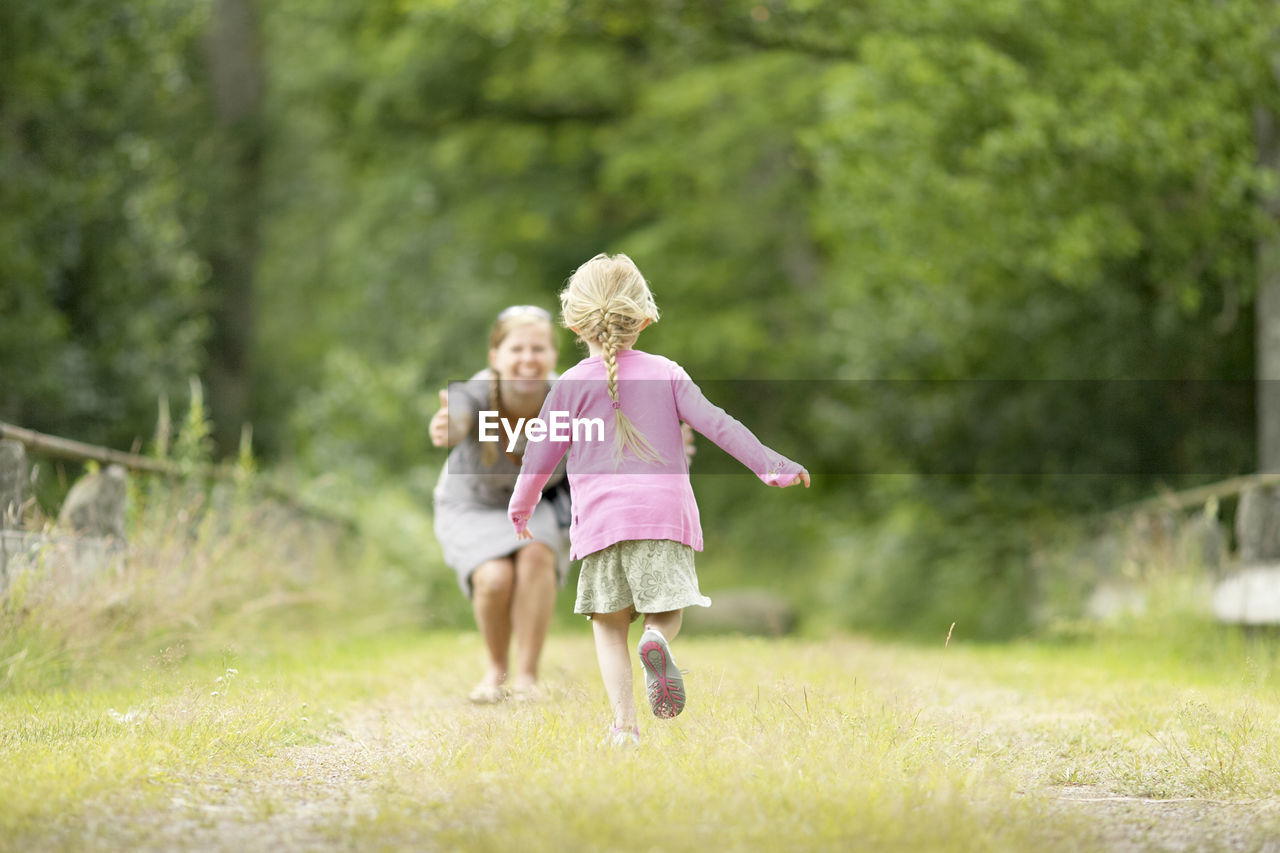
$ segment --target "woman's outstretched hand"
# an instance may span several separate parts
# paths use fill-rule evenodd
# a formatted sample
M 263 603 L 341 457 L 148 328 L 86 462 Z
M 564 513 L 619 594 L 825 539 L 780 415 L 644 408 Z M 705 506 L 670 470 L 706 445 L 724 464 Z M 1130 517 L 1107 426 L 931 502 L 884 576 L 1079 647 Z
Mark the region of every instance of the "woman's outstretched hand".
M 448 447 L 449 439 L 448 389 L 442 389 L 438 392 L 441 407 L 431 418 L 429 424 L 429 437 L 435 447 Z
M 694 442 L 694 430 L 687 422 L 681 422 L 680 426 L 683 443 L 684 451 L 687 462 L 691 464 L 693 456 L 698 452 Z

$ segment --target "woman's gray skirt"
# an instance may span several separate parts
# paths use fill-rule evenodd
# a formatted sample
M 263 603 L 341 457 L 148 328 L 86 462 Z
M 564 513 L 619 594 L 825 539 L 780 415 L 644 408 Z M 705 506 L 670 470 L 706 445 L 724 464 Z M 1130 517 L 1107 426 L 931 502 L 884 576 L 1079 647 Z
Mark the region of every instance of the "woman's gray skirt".
M 455 501 L 437 495 L 434 508 L 434 529 L 446 562 L 455 572 L 460 589 L 469 599 L 472 594 L 470 576 L 478 566 L 490 560 L 511 556 L 521 548 L 538 541 L 550 547 L 555 556 L 557 580 L 562 587 L 565 582 L 569 566 L 569 532 L 559 526 L 553 506 L 545 499 L 539 502 L 527 527 L 533 535 L 533 541 L 518 539 L 508 516 L 506 507 L 496 508 L 475 503 Z

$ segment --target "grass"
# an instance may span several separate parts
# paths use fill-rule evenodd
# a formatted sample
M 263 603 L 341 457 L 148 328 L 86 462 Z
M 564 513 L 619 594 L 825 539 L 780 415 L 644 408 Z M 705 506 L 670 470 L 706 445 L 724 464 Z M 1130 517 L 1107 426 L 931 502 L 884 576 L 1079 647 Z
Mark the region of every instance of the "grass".
M 563 675 L 558 693 L 547 706 L 451 711 L 421 709 L 399 730 L 415 744 L 409 759 L 389 771 L 381 807 L 356 823 L 356 833 L 408 848 L 428 837 L 442 849 L 757 849 L 888 847 L 904 849 L 1020 849 L 1039 833 L 1030 801 L 1007 798 L 1000 768 L 972 741 L 947 737 L 926 719 L 904 685 L 879 690 L 868 672 L 859 683 L 858 670 L 872 662 L 855 643 L 767 643 L 745 640 L 702 640 L 685 643 L 683 664 L 690 665 L 691 706 L 680 719 L 645 723 L 641 748 L 617 753 L 598 745 L 609 719 L 592 669 L 590 643 L 581 638 L 565 644 L 579 665 Z M 745 661 L 758 675 L 742 678 Z
M 21 772 L 0 776 L 0 849 L 106 849 L 174 845 L 196 849 L 259 846 L 453 850 L 668 849 L 1113 850 L 1118 837 L 1141 846 L 1155 838 L 1150 814 L 1125 817 L 1123 808 L 1178 808 L 1195 818 L 1195 849 L 1244 849 L 1228 842 L 1280 829 L 1280 816 L 1264 807 L 1279 797 L 1280 703 L 1271 667 L 1251 658 L 1180 669 L 1125 648 L 1039 646 L 911 648 L 855 639 L 765 641 L 739 638 L 679 638 L 679 662 L 689 668 L 690 706 L 677 720 L 644 722 L 641 748 L 615 752 L 598 743 L 608 721 L 588 633 L 575 623 L 549 640 L 546 703 L 472 707 L 463 698 L 479 666 L 476 635 L 399 630 L 344 639 L 304 632 L 281 634 L 272 645 L 238 653 L 140 661 L 96 687 L 0 695 L 0 762 Z
M 343 541 L 301 519 L 260 507 L 213 511 L 196 500 L 151 503 L 124 565 L 90 584 L 59 584 L 56 565 L 4 601 L 0 634 L 0 851 L 157 849 L 592 850 L 1253 850 L 1280 829 L 1280 642 L 1223 631 L 1176 608 L 1066 641 L 985 646 L 967 643 L 963 624 L 948 641 L 918 647 L 839 635 L 776 640 L 682 635 L 673 647 L 688 674 L 689 706 L 675 721 L 644 720 L 640 748 L 618 751 L 599 744 L 609 721 L 587 625 L 560 606 L 545 655 L 546 702 L 475 707 L 463 699 L 480 671 L 480 640 L 473 630 L 424 630 L 420 616 L 453 606 L 414 598 L 413 582 L 456 598 L 447 572 L 428 582 L 402 567 L 422 557 L 420 524 L 398 521 L 396 501 L 376 504 L 362 544 Z M 384 530 L 395 554 L 372 545 Z

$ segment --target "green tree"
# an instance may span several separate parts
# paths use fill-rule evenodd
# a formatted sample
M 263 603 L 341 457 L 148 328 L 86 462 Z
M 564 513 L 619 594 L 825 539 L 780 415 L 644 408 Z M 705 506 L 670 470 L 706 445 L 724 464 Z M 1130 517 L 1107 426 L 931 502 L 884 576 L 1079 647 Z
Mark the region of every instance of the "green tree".
M 193 69 L 190 52 L 206 18 L 203 5 L 157 0 L 118 6 L 83 0 L 52 5 L 25 1 L 0 7 L 0 251 L 0 416 L 32 426 L 122 446 L 151 433 L 157 397 L 167 392 L 176 397 L 202 365 L 207 324 L 202 299 L 208 271 L 199 236 L 210 176 L 201 169 L 212 157 L 204 92 Z
M 221 159 L 227 168 L 213 207 L 208 247 L 210 271 L 208 309 L 211 326 L 208 367 L 216 443 L 222 455 L 229 455 L 237 449 L 243 423 L 249 418 L 252 395 L 255 270 L 258 261 L 261 176 L 265 137 L 262 104 L 265 81 L 257 5 L 253 0 L 215 0 L 205 44 L 215 122 L 224 145 Z
M 893 24 L 861 36 L 854 61 L 832 64 L 824 88 L 824 120 L 811 139 L 821 196 L 820 235 L 830 254 L 831 321 L 826 337 L 840 376 L 903 382 L 872 385 L 836 413 L 855 423 L 872 466 L 925 475 L 892 495 L 893 522 L 874 533 L 881 564 L 847 568 L 854 599 L 886 621 L 946 620 L 958 588 L 1029 591 L 1026 559 L 1040 497 L 1086 510 L 1192 474 L 1223 476 L 1252 469 L 1252 403 L 1229 384 L 1252 378 L 1251 308 L 1255 243 L 1267 229 L 1258 201 L 1274 176 L 1258 167 L 1251 123 L 1254 107 L 1277 97 L 1266 59 L 1276 10 L 1251 1 L 1154 6 L 1135 2 L 1043 2 L 881 5 Z M 866 584 L 867 572 L 900 582 Z M 1203 380 L 1197 385 L 1133 380 Z

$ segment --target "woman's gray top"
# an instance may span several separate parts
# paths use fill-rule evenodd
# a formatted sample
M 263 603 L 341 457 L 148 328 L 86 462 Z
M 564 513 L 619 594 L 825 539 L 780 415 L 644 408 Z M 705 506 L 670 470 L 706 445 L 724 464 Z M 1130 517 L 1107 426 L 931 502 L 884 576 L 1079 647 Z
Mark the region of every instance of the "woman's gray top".
M 499 429 L 500 441 L 493 447 L 498 451 L 496 460 L 490 467 L 484 464 L 482 456 L 485 445 L 478 439 L 479 412 L 493 409 L 490 403 L 490 372 L 486 369 L 465 382 L 450 383 L 448 392 L 451 433 L 456 425 L 468 424 L 467 430 L 450 452 L 434 491 L 434 526 L 446 563 L 454 569 L 461 589 L 469 598 L 471 594 L 470 574 L 483 562 L 511 555 L 531 542 L 518 540 L 507 514 L 507 507 L 521 467 L 505 453 L 507 443 L 506 434 Z M 568 529 L 557 521 L 556 507 L 569 497 L 563 493 L 554 500 L 545 500 L 540 503 L 528 527 L 535 541 L 545 543 L 555 554 L 558 580 L 562 585 L 568 572 Z M 563 461 L 548 483 L 548 490 L 561 484 L 564 478 Z M 524 453 L 523 435 L 516 446 L 516 453 Z

